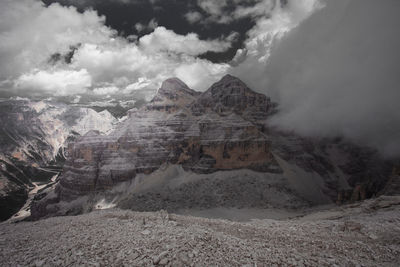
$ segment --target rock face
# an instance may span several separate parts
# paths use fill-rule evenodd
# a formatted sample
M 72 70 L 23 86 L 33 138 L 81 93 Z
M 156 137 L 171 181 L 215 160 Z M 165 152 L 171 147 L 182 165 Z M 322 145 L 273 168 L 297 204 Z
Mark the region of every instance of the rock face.
M 386 185 L 380 193 L 382 195 L 400 195 L 400 162 L 396 162 L 398 163 L 394 165 L 393 168 L 392 172 Z
M 6 220 L 23 206 L 28 197 L 28 192 L 38 184 L 48 183 L 54 175 L 61 171 L 64 160 L 64 146 L 75 137 L 84 134 L 88 131 L 95 129 L 107 132 L 118 122 L 107 110 L 99 113 L 91 109 L 87 108 L 74 107 L 50 101 L 32 101 L 28 99 L 8 99 L 0 101 L 0 143 L 0 220 Z
M 313 140 L 304 138 L 269 127 L 268 116 L 276 111 L 276 105 L 266 96 L 253 91 L 237 78 L 227 75 L 204 93 L 195 92 L 177 78 L 166 80 L 150 103 L 140 109 L 131 110 L 127 119 L 108 135 L 101 135 L 96 132 L 89 132 L 68 147 L 66 164 L 55 193 L 34 204 L 32 208 L 32 217 L 37 218 L 48 215 L 48 204 L 53 203 L 50 209 L 61 209 L 54 203 L 62 201 L 71 201 L 80 197 L 108 191 L 121 183 L 135 183 L 139 178 L 143 179 L 166 164 L 181 166 L 186 173 L 205 174 L 243 169 L 265 174 L 265 180 L 272 174 L 278 175 L 287 185 L 286 190 L 291 191 L 299 196 L 299 200 L 311 203 L 328 203 L 337 200 L 339 193 L 343 190 L 351 190 L 359 184 L 369 180 L 375 187 L 366 193 L 366 197 L 383 187 L 391 168 L 372 151 L 359 148 L 340 140 Z M 258 205 L 265 205 L 261 197 Z M 348 198 L 342 197 L 341 201 L 346 202 Z M 251 206 L 257 206 L 253 199 Z M 223 183 L 229 183 L 229 179 L 225 179 Z M 140 209 L 134 206 L 126 208 Z M 136 201 L 126 203 L 141 203 Z M 235 183 L 240 188 L 240 183 Z
M 162 111 L 170 113 L 175 112 L 187 106 L 193 102 L 200 93 L 195 91 L 191 89 L 184 83 L 180 80 L 176 78 L 171 78 L 165 81 L 164 81 L 161 87 L 157 92 L 156 96 L 152 100 L 146 107 L 147 110 L 151 110 Z
M 60 193 L 63 199 L 96 191 L 109 189 L 118 183 L 133 179 L 136 174 L 143 173 L 148 174 L 158 169 L 163 163 L 180 164 L 186 169 L 199 173 L 210 173 L 219 170 L 228 170 L 245 168 L 260 171 L 281 172 L 270 150 L 270 143 L 256 125 L 240 116 L 245 112 L 258 112 L 261 106 L 249 105 L 256 100 L 263 104 L 269 101 L 266 97 L 251 91 L 238 80 L 232 77 L 226 77 L 222 80 L 229 86 L 222 86 L 219 94 L 219 99 L 212 96 L 212 92 L 217 93 L 214 86 L 200 96 L 199 101 L 195 98 L 201 94 L 191 90 L 181 81 L 175 78 L 165 81 L 152 101 L 142 109 L 131 111 L 127 120 L 108 136 L 103 136 L 91 132 L 79 139 L 68 148 L 69 160 L 65 163 L 64 174 L 60 182 Z M 237 101 L 225 101 L 232 91 L 238 89 L 238 99 L 243 96 L 248 95 L 249 103 Z M 206 100 L 209 94 L 213 102 L 213 106 L 223 108 L 224 114 L 220 115 L 221 109 L 214 111 Z M 192 111 L 200 106 L 203 112 Z

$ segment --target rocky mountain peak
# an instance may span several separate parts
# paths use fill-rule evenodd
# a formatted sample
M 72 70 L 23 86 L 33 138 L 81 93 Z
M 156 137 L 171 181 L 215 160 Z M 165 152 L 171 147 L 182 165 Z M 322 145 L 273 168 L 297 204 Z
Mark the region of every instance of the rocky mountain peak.
M 159 92 L 166 92 L 183 91 L 187 91 L 189 94 L 192 91 L 183 81 L 176 77 L 175 77 L 167 79 L 163 82 L 159 90 Z
M 267 96 L 253 91 L 242 81 L 238 78 L 228 74 L 219 81 L 215 83 L 205 92 L 198 99 L 192 106 L 193 113 L 204 113 L 208 108 L 221 115 L 226 115 L 233 112 L 242 115 L 246 115 L 248 119 L 253 119 L 257 120 L 265 118 L 275 106 Z
M 172 100 L 176 100 L 179 96 L 181 97 L 187 95 L 194 96 L 199 94 L 199 93 L 191 89 L 182 81 L 178 78 L 174 77 L 176 78 L 170 78 L 164 81 L 161 86 L 158 90 L 154 100 L 157 101 L 158 99 L 162 99 L 167 98 Z
M 163 82 L 161 86 L 158 90 L 155 96 L 152 100 L 146 107 L 147 110 L 153 110 L 174 111 L 187 105 L 194 101 L 195 99 L 200 93 L 195 91 L 191 89 L 182 81 L 178 78 L 169 78 Z
M 223 97 L 227 95 L 245 95 L 246 93 L 250 93 L 254 94 L 255 92 L 248 88 L 246 84 L 238 78 L 231 75 L 227 74 L 219 81 L 213 84 L 211 88 L 209 90 L 214 97 Z
M 241 83 L 245 86 L 247 87 L 245 83 L 239 79 L 239 78 L 229 74 L 227 74 L 223 76 L 220 81 L 221 82 L 237 81 Z

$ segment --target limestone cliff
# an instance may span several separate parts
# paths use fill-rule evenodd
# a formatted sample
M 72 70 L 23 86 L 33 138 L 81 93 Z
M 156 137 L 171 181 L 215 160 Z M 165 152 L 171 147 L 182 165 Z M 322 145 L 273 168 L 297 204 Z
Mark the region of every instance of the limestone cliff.
M 219 170 L 227 170 L 245 168 L 260 171 L 279 172 L 280 169 L 271 153 L 270 142 L 254 123 L 244 119 L 241 115 L 247 112 L 263 111 L 267 114 L 266 105 L 271 101 L 263 95 L 255 93 L 249 89 L 238 79 L 231 77 L 226 77 L 203 94 L 190 90 L 183 82 L 175 78 L 165 81 L 152 101 L 140 110 L 131 111 L 127 120 L 108 136 L 102 136 L 92 132 L 80 138 L 68 148 L 68 159 L 64 168 L 64 173 L 60 181 L 60 192 L 63 197 L 68 198 L 90 192 L 108 189 L 120 182 L 132 179 L 139 173 L 151 173 L 160 167 L 163 163 L 180 164 L 186 169 L 199 173 L 210 173 Z M 217 97 L 209 92 L 221 87 Z M 202 107 L 203 112 L 193 112 L 195 106 Z M 215 107 L 226 107 L 223 113 Z M 232 100 L 228 100 L 231 95 L 238 96 Z
M 277 105 L 264 95 L 254 92 L 237 78 L 227 75 L 203 93 L 195 92 L 177 78 L 169 79 L 163 83 L 152 101 L 140 109 L 131 110 L 126 120 L 118 125 L 116 129 L 106 136 L 93 131 L 79 138 L 68 147 L 66 164 L 55 193 L 34 204 L 32 208 L 33 217 L 46 216 L 48 202 L 71 201 L 82 196 L 88 196 L 107 191 L 122 183 L 135 183 L 139 176 L 151 174 L 165 164 L 181 166 L 187 173 L 204 174 L 243 169 L 266 174 L 264 179 L 270 179 L 271 174 L 277 174 L 284 185 L 281 190 L 299 195 L 298 201 L 320 204 L 336 201 L 340 191 L 354 188 L 366 179 L 380 180 L 383 184 L 389 167 L 372 151 L 366 150 L 339 140 L 320 140 L 304 138 L 272 128 L 268 124 L 268 117 L 276 111 Z M 266 199 L 262 197 L 256 202 L 252 202 L 252 206 L 264 206 Z M 384 185 L 376 183 L 376 191 Z M 257 178 L 259 185 L 267 186 Z M 161 194 L 154 194 L 152 200 Z M 230 183 L 228 178 L 222 183 Z M 236 198 L 231 193 L 228 198 Z M 137 210 L 141 207 L 130 207 Z M 141 201 L 134 201 L 135 205 Z M 240 182 L 235 185 L 240 187 Z

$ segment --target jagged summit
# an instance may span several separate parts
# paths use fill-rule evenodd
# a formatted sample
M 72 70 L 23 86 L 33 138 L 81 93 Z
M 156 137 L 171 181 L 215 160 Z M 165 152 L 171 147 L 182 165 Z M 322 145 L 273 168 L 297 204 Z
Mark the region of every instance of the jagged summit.
M 228 74 L 224 75 L 221 79 L 220 82 L 234 81 L 238 81 L 242 83 L 246 86 L 243 81 L 242 81 L 237 77 L 230 74 Z
M 200 93 L 195 91 L 191 89 L 182 81 L 178 78 L 169 78 L 163 82 L 161 86 L 152 100 L 146 107 L 147 110 L 152 110 L 175 111 L 178 109 L 188 105 L 193 102 Z
M 157 101 L 160 99 L 168 98 L 172 100 L 176 100 L 178 96 L 187 95 L 196 96 L 194 95 L 199 95 L 200 93 L 193 90 L 186 85 L 183 81 L 178 78 L 174 77 L 175 78 L 170 78 L 164 81 L 161 86 L 158 90 L 156 95 L 153 101 Z
M 222 79 L 215 83 L 207 90 L 208 94 L 210 94 L 214 97 L 220 97 L 218 98 L 224 97 L 228 95 L 236 95 L 239 97 L 245 97 L 249 95 L 256 96 L 256 95 L 261 96 L 261 95 L 265 97 L 264 95 L 260 94 L 257 93 L 250 89 L 243 81 L 236 77 L 229 74 L 228 74 L 221 78 Z
M 196 92 L 188 87 L 186 83 L 183 82 L 183 81 L 176 77 L 175 77 L 167 79 L 163 82 L 158 92 L 161 93 L 165 92 L 184 91 L 190 94 L 195 94 Z
M 200 93 L 193 90 L 188 87 L 184 82 L 177 78 L 171 78 L 164 81 L 154 97 L 146 107 L 146 110 L 156 110 L 160 111 L 173 112 L 188 105 L 193 102 Z
M 163 100 L 166 98 L 176 101 L 180 96 L 188 95 L 196 97 L 201 95 L 201 97 L 206 98 L 211 96 L 214 97 L 222 97 L 228 95 L 236 95 L 243 96 L 246 94 L 254 94 L 263 95 L 257 93 L 252 90 L 242 81 L 238 78 L 229 74 L 225 74 L 219 81 L 215 83 L 206 91 L 202 93 L 189 88 L 189 86 L 177 77 L 170 78 L 164 81 L 151 102 L 155 102 Z
M 227 74 L 222 79 L 215 83 L 206 91 L 202 93 L 193 90 L 187 86 L 184 82 L 177 78 L 170 78 L 163 82 L 155 97 L 146 107 L 147 110 L 156 110 L 161 111 L 174 112 L 182 108 L 189 108 L 195 116 L 201 115 L 210 110 L 225 116 L 234 113 L 245 116 L 248 120 L 259 120 L 264 119 L 273 111 L 276 106 L 269 98 L 262 94 L 256 92 L 251 89 L 242 81 L 237 77 Z
M 259 119 L 267 116 L 276 105 L 267 97 L 250 89 L 246 84 L 237 77 L 227 74 L 219 81 L 213 84 L 207 91 L 202 94 L 192 106 L 192 110 L 196 113 L 204 113 L 208 108 L 221 115 L 225 115 L 233 112 L 242 115 L 246 115 L 248 119 Z

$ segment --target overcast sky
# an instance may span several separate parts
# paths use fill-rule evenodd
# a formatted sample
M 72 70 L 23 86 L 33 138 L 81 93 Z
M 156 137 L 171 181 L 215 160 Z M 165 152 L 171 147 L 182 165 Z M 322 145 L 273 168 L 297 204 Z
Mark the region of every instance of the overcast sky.
M 399 88 L 400 0 L 164 0 L 17 0 L 0 0 L 0 92 L 10 92 L 21 95 L 75 95 L 84 93 L 100 95 L 127 94 L 139 89 L 156 89 L 165 78 L 177 76 L 194 89 L 202 91 L 227 73 L 234 74 L 246 82 L 251 88 L 269 95 L 280 104 L 280 111 L 272 121 L 275 125 L 307 135 L 330 136 L 341 135 L 377 148 L 388 156 L 400 155 L 400 114 L 397 102 L 400 98 Z

